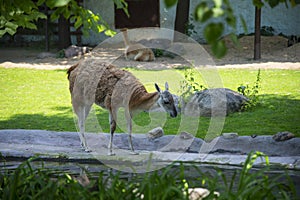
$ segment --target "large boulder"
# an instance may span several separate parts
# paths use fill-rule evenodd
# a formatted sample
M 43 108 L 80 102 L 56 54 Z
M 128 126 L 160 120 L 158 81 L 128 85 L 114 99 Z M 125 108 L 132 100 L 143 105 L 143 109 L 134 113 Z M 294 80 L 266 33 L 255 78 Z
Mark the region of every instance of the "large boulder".
M 190 101 L 186 103 L 186 105 L 183 112 L 187 115 L 196 116 L 225 116 L 231 113 L 235 112 L 240 111 L 242 107 L 248 100 L 246 97 L 232 90 L 225 88 L 216 88 L 212 89 L 209 89 L 197 92 L 191 97 Z

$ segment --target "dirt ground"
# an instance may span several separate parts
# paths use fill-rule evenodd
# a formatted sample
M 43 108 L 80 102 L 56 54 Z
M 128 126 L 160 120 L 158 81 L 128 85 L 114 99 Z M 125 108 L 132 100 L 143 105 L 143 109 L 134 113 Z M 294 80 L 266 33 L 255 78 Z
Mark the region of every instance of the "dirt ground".
M 239 39 L 239 46 L 234 45 L 229 38 L 225 38 L 228 49 L 227 54 L 223 59 L 212 59 L 218 68 L 255 68 L 294 69 L 300 70 L 300 43 L 294 44 L 293 46 L 287 47 L 287 39 L 283 37 L 279 36 L 266 37 L 262 35 L 261 44 L 262 59 L 258 61 L 253 61 L 253 46 L 254 40 L 253 36 L 245 36 Z M 15 67 L 22 68 L 49 69 L 66 69 L 80 60 L 80 57 L 66 58 L 57 58 L 44 56 L 43 52 L 33 49 L 35 48 L 6 48 L 0 47 L 0 66 L 7 68 Z M 113 51 L 107 51 L 103 50 L 97 52 L 98 57 L 106 59 L 115 59 L 117 65 L 124 66 L 136 66 L 137 68 L 154 69 L 172 68 L 177 66 L 186 64 L 187 62 L 178 56 L 174 58 L 166 57 L 159 57 L 153 62 L 142 62 L 126 61 L 123 56 L 115 56 L 122 54 L 123 48 L 116 49 Z M 201 46 L 210 54 L 210 47 L 206 45 Z M 194 56 L 197 56 L 197 52 L 193 52 Z M 192 51 L 186 50 L 186 54 Z M 92 56 L 90 54 L 86 56 Z

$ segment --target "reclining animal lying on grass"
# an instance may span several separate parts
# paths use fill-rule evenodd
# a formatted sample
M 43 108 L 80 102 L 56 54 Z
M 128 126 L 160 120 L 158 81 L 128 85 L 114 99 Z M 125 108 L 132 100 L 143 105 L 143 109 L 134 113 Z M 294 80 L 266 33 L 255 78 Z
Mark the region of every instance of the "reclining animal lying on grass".
M 112 149 L 113 135 L 116 128 L 117 118 L 117 112 L 120 107 L 124 107 L 129 137 L 129 145 L 133 154 L 135 154 L 131 139 L 132 127 L 132 116 L 136 110 L 148 110 L 155 104 L 159 104 L 165 111 L 169 113 L 171 117 L 176 117 L 177 113 L 172 95 L 168 90 L 168 83 L 165 84 L 165 91 L 162 91 L 156 83 L 155 86 L 157 92 L 148 93 L 143 85 L 130 72 L 123 70 L 94 58 L 89 58 L 82 61 L 71 67 L 68 71 L 69 87 L 71 95 L 73 108 L 78 118 L 78 125 L 79 123 L 81 145 L 87 153 L 89 150 L 84 134 L 85 130 L 85 121 L 90 111 L 91 107 L 94 103 L 108 110 L 109 111 L 110 133 L 110 140 L 108 146 L 108 155 L 114 155 Z
M 131 60 L 147 62 L 148 61 L 153 61 L 155 60 L 155 56 L 152 50 L 149 48 L 139 43 L 131 43 L 128 37 L 127 29 L 123 29 L 122 31 L 124 43 L 125 45 L 125 56 L 126 60 Z

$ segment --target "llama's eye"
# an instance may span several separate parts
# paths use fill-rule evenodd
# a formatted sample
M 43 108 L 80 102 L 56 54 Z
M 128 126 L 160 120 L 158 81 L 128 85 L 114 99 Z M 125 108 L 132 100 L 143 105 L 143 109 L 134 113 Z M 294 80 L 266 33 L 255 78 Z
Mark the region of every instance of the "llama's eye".
M 169 101 L 164 101 L 164 104 L 169 104 Z

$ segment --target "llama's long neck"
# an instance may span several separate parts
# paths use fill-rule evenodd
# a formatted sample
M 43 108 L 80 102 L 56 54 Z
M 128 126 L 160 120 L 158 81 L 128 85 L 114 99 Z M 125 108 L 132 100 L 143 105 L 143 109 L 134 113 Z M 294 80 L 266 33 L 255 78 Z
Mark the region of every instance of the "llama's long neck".
M 150 110 L 152 106 L 156 103 L 159 97 L 159 93 L 157 92 L 149 93 L 143 88 L 139 88 L 139 89 L 135 91 L 132 95 L 130 100 L 129 105 L 131 111 L 138 110 Z
M 129 39 L 128 38 L 127 29 L 123 29 L 121 30 L 122 32 L 123 38 L 125 46 L 126 47 L 130 45 Z

